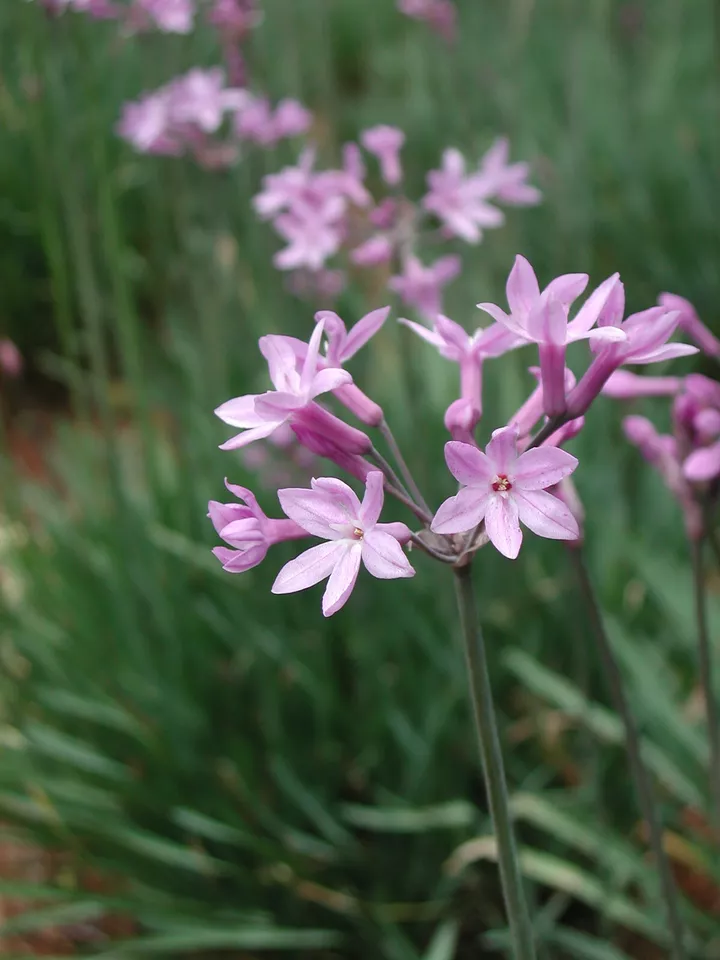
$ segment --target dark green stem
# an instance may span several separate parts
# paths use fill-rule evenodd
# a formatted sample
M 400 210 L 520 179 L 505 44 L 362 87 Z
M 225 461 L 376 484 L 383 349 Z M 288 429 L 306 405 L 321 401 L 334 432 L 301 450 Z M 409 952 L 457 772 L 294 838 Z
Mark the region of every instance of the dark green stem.
M 710 749 L 710 781 L 713 810 L 712 822 L 720 839 L 720 718 L 713 683 L 712 654 L 707 619 L 702 542 L 698 540 L 691 540 L 691 547 L 695 611 L 697 630 L 699 671 L 704 700 Z
M 659 874 L 662 895 L 667 916 L 671 945 L 671 960 L 687 960 L 684 944 L 684 930 L 679 910 L 678 897 L 669 862 L 663 847 L 662 826 L 656 810 L 653 786 L 642 758 L 639 731 L 624 690 L 622 675 L 604 627 L 600 607 L 579 545 L 574 545 L 568 549 L 576 574 L 581 594 L 586 606 L 591 629 L 597 644 L 615 709 L 624 723 L 628 759 L 641 813 L 648 826 L 651 848 Z
M 379 428 L 400 470 L 400 472 L 412 496 L 418 505 L 429 514 L 433 515 L 419 488 L 403 456 L 400 448 L 391 429 L 384 419 Z
M 524 893 L 508 800 L 504 768 L 482 633 L 479 623 L 470 564 L 455 569 L 455 581 L 475 728 L 478 740 L 486 788 L 496 841 L 500 876 L 515 960 L 535 960 L 534 936 Z

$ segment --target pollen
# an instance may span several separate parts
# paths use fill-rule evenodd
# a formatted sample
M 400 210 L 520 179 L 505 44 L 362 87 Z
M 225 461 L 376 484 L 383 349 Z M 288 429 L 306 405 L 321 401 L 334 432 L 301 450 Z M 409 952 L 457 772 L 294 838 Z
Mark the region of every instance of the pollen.
M 512 483 L 505 474 L 498 474 L 492 484 L 493 490 L 497 492 L 506 492 L 512 489 Z
M 360 527 L 355 527 L 352 532 L 355 539 L 359 540 L 363 539 L 363 531 Z

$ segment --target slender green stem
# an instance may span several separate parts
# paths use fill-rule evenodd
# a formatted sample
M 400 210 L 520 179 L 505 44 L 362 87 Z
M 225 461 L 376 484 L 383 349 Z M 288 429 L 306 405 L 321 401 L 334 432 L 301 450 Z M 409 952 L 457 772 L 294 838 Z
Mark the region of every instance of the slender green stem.
M 686 960 L 687 956 L 684 946 L 684 927 L 680 916 L 677 892 L 668 859 L 663 848 L 662 827 L 656 808 L 653 786 L 642 757 L 639 731 L 624 690 L 622 675 L 604 627 L 600 607 L 579 545 L 574 545 L 567 550 L 574 567 L 582 597 L 586 606 L 591 629 L 596 641 L 615 708 L 624 723 L 628 759 L 640 809 L 649 830 L 650 844 L 659 874 L 662 895 L 667 916 L 671 945 L 671 960 Z
M 410 492 L 415 500 L 428 514 L 432 513 L 419 488 L 403 456 L 400 448 L 391 429 L 384 419 L 379 428 L 399 468 L 401 474 Z
M 695 611 L 697 630 L 699 671 L 705 706 L 710 749 L 710 782 L 713 807 L 713 824 L 720 839 L 720 717 L 713 684 L 712 654 L 707 619 L 702 542 L 698 540 L 692 540 L 690 545 L 692 561 Z
M 429 512 L 417 504 L 405 487 L 395 471 L 385 458 L 373 447 L 369 456 L 377 465 L 385 476 L 387 482 L 386 489 L 394 496 L 406 505 L 424 524 L 429 526 L 433 516 Z
M 501 881 L 515 960 L 534 960 L 535 954 L 533 929 L 526 903 L 510 812 L 499 736 L 492 699 L 491 685 L 487 665 L 483 637 L 478 618 L 470 564 L 455 569 L 455 581 L 475 728 L 478 740 L 489 805 L 496 839 Z
M 568 422 L 569 418 L 567 414 L 550 417 L 545 424 L 532 439 L 527 448 L 527 450 L 540 446 L 561 427 Z

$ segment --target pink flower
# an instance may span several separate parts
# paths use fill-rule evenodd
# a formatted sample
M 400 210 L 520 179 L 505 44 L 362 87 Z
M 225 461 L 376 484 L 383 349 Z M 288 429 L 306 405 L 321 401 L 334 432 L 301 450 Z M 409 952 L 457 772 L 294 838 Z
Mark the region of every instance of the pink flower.
M 683 465 L 683 472 L 685 477 L 692 482 L 697 483 L 710 481 L 720 476 L 720 441 L 694 451 L 688 456 Z
M 229 400 L 215 410 L 216 415 L 225 422 L 244 431 L 221 445 L 221 449 L 230 450 L 242 447 L 256 440 L 267 437 L 302 411 L 306 410 L 317 396 L 353 382 L 350 374 L 342 370 L 330 368 L 318 370 L 318 358 L 320 342 L 324 331 L 324 324 L 319 322 L 313 333 L 301 371 L 297 371 L 295 351 L 281 337 L 261 338 L 260 347 L 268 362 L 270 377 L 275 389 L 260 395 L 247 395 Z
M 529 174 L 529 165 L 525 163 L 508 164 L 509 154 L 509 140 L 503 137 L 496 140 L 483 157 L 480 166 L 480 175 L 485 178 L 492 190 L 492 194 L 500 201 L 516 206 L 535 205 L 541 201 L 543 195 L 537 188 L 525 182 Z
M 404 524 L 378 524 L 384 497 L 384 476 L 377 470 L 368 474 L 365 494 L 362 503 L 351 488 L 340 480 L 329 478 L 313 480 L 311 489 L 285 489 L 277 491 L 284 513 L 309 533 L 328 541 L 306 551 L 282 568 L 272 588 L 273 594 L 284 594 L 306 589 L 329 577 L 322 603 L 323 614 L 327 617 L 341 609 L 348 599 L 355 585 L 361 561 L 373 576 L 383 579 L 406 578 L 415 574 L 400 545 L 410 539 L 410 532 Z
M 8 338 L 0 338 L 0 370 L 7 376 L 14 379 L 18 378 L 22 373 L 24 365 L 22 354 L 14 342 Z
M 193 27 L 195 8 L 194 0 L 135 0 L 136 7 L 148 15 L 159 29 L 166 32 L 185 34 L 190 33 Z
M 405 135 L 403 131 L 395 127 L 384 125 L 380 125 L 367 129 L 361 133 L 360 140 L 365 149 L 376 156 L 380 163 L 382 177 L 388 185 L 394 186 L 400 183 L 403 176 L 399 158 L 400 151 L 405 141 Z
M 118 135 L 126 140 L 139 152 L 166 155 L 176 155 L 182 152 L 183 144 L 172 136 L 171 125 L 170 103 L 167 88 L 153 93 L 143 95 L 138 101 L 123 104 L 121 119 L 117 126 Z
M 237 41 L 240 40 L 260 23 L 262 16 L 258 9 L 257 0 L 214 0 L 214 4 L 208 15 L 208 21 Z
M 281 139 L 306 133 L 312 123 L 312 114 L 296 100 L 287 99 L 280 101 L 273 112 L 269 99 L 250 97 L 240 107 L 235 118 L 235 131 L 240 138 L 252 141 L 263 146 L 273 146 Z
M 679 315 L 678 324 L 704 353 L 712 357 L 720 358 L 720 342 L 700 319 L 692 303 L 683 297 L 670 293 L 662 293 L 658 299 L 659 305 L 670 311 L 677 311 Z
M 217 532 L 233 549 L 217 546 L 212 552 L 221 562 L 225 570 L 232 573 L 244 572 L 259 564 L 264 558 L 270 546 L 283 541 L 307 537 L 307 532 L 291 520 L 268 518 L 260 507 L 253 493 L 245 487 L 231 484 L 226 480 L 226 488 L 244 503 L 223 504 L 215 501 L 208 502 L 209 516 Z
M 568 411 L 575 416 L 584 414 L 594 399 L 601 391 L 611 375 L 621 366 L 627 364 L 643 365 L 698 353 L 698 348 L 686 344 L 666 342 L 678 326 L 679 316 L 678 311 L 669 311 L 664 307 L 654 307 L 630 316 L 623 321 L 624 309 L 624 289 L 622 283 L 618 282 L 606 302 L 598 321 L 602 329 L 615 328 L 625 334 L 624 342 L 594 345 L 597 354 L 590 366 L 568 398 Z
M 482 228 L 501 226 L 505 219 L 502 212 L 487 202 L 492 194 L 492 186 L 481 174 L 467 175 L 465 171 L 465 160 L 459 151 L 451 148 L 444 151 L 442 169 L 428 172 L 427 179 L 430 189 L 422 201 L 423 207 L 437 216 L 449 233 L 473 244 L 478 243 L 482 236 Z
M 283 214 L 277 217 L 274 224 L 277 231 L 288 243 L 286 247 L 273 256 L 273 262 L 280 270 L 295 270 L 304 268 L 312 272 L 320 271 L 327 260 L 339 251 L 344 237 L 344 229 L 340 218 L 344 210 L 328 203 L 324 208 L 315 210 L 305 209 Z
M 479 420 L 482 412 L 481 382 L 483 361 L 487 358 L 499 356 L 523 342 L 499 324 L 494 324 L 485 329 L 478 329 L 471 336 L 461 326 L 442 314 L 437 314 L 432 331 L 420 324 L 402 318 L 398 320 L 422 338 L 437 348 L 441 356 L 459 364 L 461 383 L 461 402 L 454 402 L 446 413 L 445 425 L 457 440 L 469 429 L 473 429 Z
M 325 358 L 327 365 L 334 367 L 340 367 L 350 359 L 381 329 L 389 314 L 391 308 L 387 306 L 369 312 L 364 316 L 348 331 L 342 319 L 334 311 L 319 311 L 315 316 L 316 322 L 324 323 L 324 327 L 327 343 Z
M 613 398 L 627 400 L 645 397 L 668 396 L 675 395 L 681 388 L 683 379 L 676 377 L 662 377 L 642 376 L 623 370 L 617 370 L 609 378 L 602 389 L 602 393 Z
M 175 80 L 169 87 L 169 109 L 172 122 L 178 125 L 189 124 L 206 133 L 215 133 L 222 124 L 225 111 L 243 102 L 247 94 L 243 91 L 225 90 L 225 75 L 221 68 L 202 69 L 196 68 Z
M 383 234 L 376 234 L 354 249 L 350 254 L 351 261 L 360 267 L 370 267 L 377 266 L 390 261 L 393 255 L 394 247 L 391 239 Z
M 587 274 L 562 275 L 551 282 L 541 293 L 533 268 L 525 258 L 518 255 L 507 280 L 506 291 L 510 315 L 492 303 L 481 303 L 477 305 L 519 338 L 538 344 L 546 414 L 552 416 L 563 414 L 566 408 L 565 387 L 565 354 L 567 344 L 582 339 L 601 340 L 608 343 L 626 339 L 624 333 L 613 326 L 591 329 L 598 320 L 619 279 L 617 273 L 604 281 L 590 296 L 572 321 L 568 323 L 570 306 L 586 287 L 588 280 Z
M 451 473 L 464 486 L 458 494 L 442 503 L 430 527 L 435 533 L 448 534 L 461 533 L 472 529 L 484 520 L 485 528 L 491 542 L 505 556 L 511 559 L 517 558 L 522 541 L 520 521 L 537 535 L 551 539 L 574 540 L 580 536 L 578 523 L 566 505 L 546 491 L 574 471 L 579 461 L 564 450 L 541 447 L 517 455 L 517 433 L 513 427 L 505 427 L 495 431 L 484 453 L 472 445 L 451 441 L 445 445 L 446 462 Z
M 403 273 L 392 277 L 388 283 L 388 287 L 399 295 L 406 304 L 414 307 L 422 314 L 432 321 L 442 311 L 441 289 L 457 277 L 461 269 L 461 261 L 457 255 L 448 255 L 440 258 L 427 268 L 412 254 L 405 258 L 403 265 Z

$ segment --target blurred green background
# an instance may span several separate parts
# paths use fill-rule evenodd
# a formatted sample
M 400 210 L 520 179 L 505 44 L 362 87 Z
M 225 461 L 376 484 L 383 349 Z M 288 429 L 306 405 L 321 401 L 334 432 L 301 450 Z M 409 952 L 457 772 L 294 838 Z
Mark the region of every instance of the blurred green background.
M 0 549 L 0 817 L 7 837 L 54 852 L 40 876 L 0 875 L 0 894 L 26 903 L 0 930 L 12 945 L 56 927 L 75 953 L 123 957 L 233 954 L 424 960 L 502 956 L 507 943 L 496 868 L 483 841 L 491 832 L 468 716 L 450 574 L 418 556 L 416 579 L 390 584 L 362 577 L 349 605 L 329 622 L 321 618 L 318 592 L 272 598 L 271 580 L 290 553 L 277 547 L 261 567 L 240 577 L 225 574 L 209 552 L 216 539 L 206 516 L 208 499 L 223 499 L 223 476 L 257 489 L 269 513 L 278 507 L 237 455 L 216 450 L 228 433 L 211 411 L 226 398 L 264 388 L 256 337 L 270 330 L 308 337 L 314 308 L 288 295 L 270 260 L 278 242 L 249 205 L 263 175 L 293 160 L 293 148 L 251 153 L 230 172 L 204 172 L 187 161 L 137 156 L 113 134 L 122 103 L 194 66 L 219 62 L 214 35 L 119 37 L 115 27 L 72 14 L 50 21 L 37 3 L 6 0 L 0 7 L 0 332 L 17 341 L 29 364 L 22 382 L 4 382 Z M 407 132 L 405 163 L 412 196 L 448 145 L 476 158 L 500 133 L 510 136 L 513 158 L 531 160 L 545 201 L 536 209 L 517 210 L 476 249 L 461 248 L 465 272 L 449 291 L 446 312 L 472 329 L 478 300 L 501 300 L 514 253 L 528 255 L 543 282 L 564 271 L 587 271 L 595 283 L 619 269 L 633 309 L 650 306 L 662 289 L 686 295 L 716 331 L 720 251 L 720 24 L 715 0 L 458 0 L 459 40 L 453 49 L 384 0 L 265 0 L 265 20 L 248 47 L 253 80 L 273 97 L 296 96 L 314 110 L 322 158 L 336 163 L 340 144 L 370 124 L 395 123 Z M 617 960 L 666 956 L 664 928 L 626 766 L 620 722 L 610 709 L 562 547 L 529 538 L 516 564 L 485 550 L 475 564 L 508 772 L 542 957 Z M 582 461 L 575 478 L 587 511 L 587 549 L 659 788 L 667 840 L 700 956 L 720 957 L 720 865 L 708 842 L 707 744 L 697 700 L 690 573 L 679 512 L 660 482 L 622 442 L 619 406 L 601 398 L 572 448 Z M 453 492 L 442 459 L 442 414 L 456 387 L 453 367 L 391 320 L 351 368 L 358 382 L 381 403 L 432 505 Z M 526 354 L 501 360 L 487 372 L 485 430 L 504 423 L 530 389 Z M 355 283 L 337 307 L 348 322 L 391 300 L 380 283 Z M 695 359 L 675 364 L 677 373 L 704 368 Z M 659 403 L 646 408 L 661 425 L 668 413 Z M 712 628 L 720 629 L 720 604 L 713 599 Z M 121 943 L 111 919 L 123 918 Z

